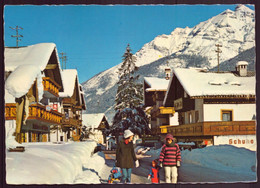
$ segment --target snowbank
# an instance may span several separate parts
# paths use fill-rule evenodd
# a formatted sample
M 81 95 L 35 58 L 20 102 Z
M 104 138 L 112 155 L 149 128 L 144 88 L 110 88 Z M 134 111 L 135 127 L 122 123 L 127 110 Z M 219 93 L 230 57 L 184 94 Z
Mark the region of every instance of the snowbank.
M 201 149 L 185 150 L 181 151 L 182 163 L 181 170 L 184 175 L 190 174 L 187 178 L 189 182 L 239 182 L 254 182 L 257 180 L 257 176 L 256 169 L 257 171 L 256 162 L 257 156 L 256 151 L 252 151 L 245 148 L 240 148 L 230 145 L 221 145 L 217 146 L 209 146 Z M 152 148 L 144 154 L 151 155 L 151 159 L 159 158 L 160 153 L 161 149 L 154 150 Z M 212 172 L 217 172 L 221 174 L 218 174 Z
M 21 145 L 25 146 L 25 152 L 6 152 L 6 182 L 9 184 L 73 184 L 76 176 L 83 172 L 82 166 L 87 167 L 91 162 L 90 158 L 93 151 L 97 144 L 93 141 L 89 141 L 83 142 L 75 142 L 55 144 L 51 143 L 24 143 Z
M 92 157 L 88 159 L 86 163 L 83 164 L 83 172 L 79 174 L 76 178 L 74 182 L 76 184 L 100 184 L 100 176 L 103 166 L 104 168 L 105 162 L 105 158 L 104 153 L 100 152 L 96 153 L 92 156 Z
M 226 171 L 238 173 L 239 172 L 247 174 L 255 175 L 256 171 L 256 152 L 254 152 L 244 148 L 238 148 L 234 146 L 226 145 L 222 145 L 220 146 L 214 146 L 206 147 L 202 149 L 195 149 L 191 151 L 187 150 L 182 151 L 182 159 L 183 163 L 191 163 L 195 164 L 209 168 L 214 168 L 214 169 Z

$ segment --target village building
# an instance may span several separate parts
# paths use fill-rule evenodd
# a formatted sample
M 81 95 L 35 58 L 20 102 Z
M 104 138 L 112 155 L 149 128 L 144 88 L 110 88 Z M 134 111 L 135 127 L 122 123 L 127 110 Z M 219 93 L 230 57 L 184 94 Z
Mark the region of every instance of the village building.
M 5 124 L 6 132 L 13 131 L 18 142 L 46 142 L 50 141 L 50 131 L 52 126 L 60 126 L 62 117 L 61 108 L 59 105 L 54 109 L 50 107 L 54 105 L 51 101 L 59 97 L 59 92 L 63 92 L 63 84 L 60 71 L 60 65 L 56 45 L 52 43 L 41 43 L 39 44 L 23 47 L 18 47 L 14 48 L 6 47 L 4 52 L 5 60 L 4 59 L 5 67 Z
M 106 117 L 104 113 L 98 113 L 94 114 L 84 114 L 82 115 L 83 125 L 87 127 L 86 128 L 88 131 L 89 138 L 93 139 L 94 140 L 98 143 L 102 144 L 106 144 L 107 140 L 106 139 L 106 135 L 102 133 L 104 129 L 109 129 L 109 124 Z
M 241 61 L 236 64 L 236 71 L 226 72 L 210 72 L 205 70 L 193 68 L 186 69 L 182 68 L 175 68 L 163 103 L 164 107 L 174 107 L 175 111 L 178 112 L 179 126 L 167 128 L 167 132 L 172 134 L 179 140 L 177 141 L 186 142 L 193 141 L 205 145 L 211 145 L 230 144 L 239 147 L 245 147 L 252 150 L 256 150 L 256 114 L 255 91 L 255 87 L 256 83 L 255 78 L 255 73 L 247 71 L 247 62 Z
M 144 81 L 143 85 L 144 89 L 144 104 L 146 108 L 146 113 L 149 114 L 150 120 L 150 124 L 152 132 L 154 135 L 162 133 L 167 133 L 167 127 L 174 126 L 178 125 L 178 113 L 175 113 L 174 108 L 172 107 L 165 107 L 163 106 L 163 102 L 169 83 L 169 79 L 152 77 L 144 77 Z M 169 74 L 167 71 L 167 75 L 166 78 L 168 78 Z
M 52 101 L 55 103 L 60 103 L 62 107 L 62 114 L 63 114 L 60 128 L 53 131 L 52 137 L 53 139 L 57 138 L 57 141 L 67 141 L 70 139 L 74 141 L 79 141 L 82 130 L 82 114 L 83 110 L 86 110 L 86 108 L 82 87 L 79 83 L 78 74 L 76 69 L 65 69 L 61 71 L 64 87 L 64 92 L 60 92 L 60 98 L 56 101 Z

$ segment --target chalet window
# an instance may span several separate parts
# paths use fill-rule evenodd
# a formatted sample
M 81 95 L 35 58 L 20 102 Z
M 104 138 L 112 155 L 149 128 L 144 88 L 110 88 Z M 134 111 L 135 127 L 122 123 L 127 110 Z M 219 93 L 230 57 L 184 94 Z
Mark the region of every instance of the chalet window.
M 189 121 L 188 119 L 189 123 L 190 123 L 194 122 L 192 120 L 192 112 L 189 112 L 188 115 Z
M 232 110 L 223 110 L 222 109 L 221 114 L 222 121 L 233 121 L 233 116 L 232 118 L 233 113 Z

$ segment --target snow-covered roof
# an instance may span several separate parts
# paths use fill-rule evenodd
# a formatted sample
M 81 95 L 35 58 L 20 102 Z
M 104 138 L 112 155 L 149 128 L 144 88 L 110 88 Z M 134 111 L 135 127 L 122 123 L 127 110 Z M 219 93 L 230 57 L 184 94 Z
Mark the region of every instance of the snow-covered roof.
M 244 61 L 239 61 L 236 63 L 236 67 L 240 65 L 248 65 L 248 62 Z
M 12 72 L 7 79 L 5 83 L 5 87 L 11 95 L 18 98 L 22 96 L 27 93 L 36 79 L 37 78 L 38 89 L 40 100 L 43 93 L 42 78 L 43 76 L 42 72 L 46 67 L 48 63 L 53 52 L 55 52 L 57 57 L 57 64 L 60 70 L 59 58 L 57 54 L 56 45 L 53 43 L 41 43 L 33 45 L 24 47 L 12 48 L 6 47 L 4 53 L 5 72 Z M 60 81 L 60 84 L 63 90 L 62 80 Z
M 42 97 L 43 91 L 42 78 L 41 71 L 38 66 L 34 65 L 27 65 L 29 64 L 23 65 L 24 64 L 20 65 L 14 69 L 12 73 L 10 74 L 5 83 L 5 87 L 12 96 L 18 98 L 24 95 L 28 92 L 37 77 L 37 79 L 38 95 L 40 100 Z
M 169 80 L 163 79 L 164 78 L 150 77 L 144 77 L 144 81 L 151 87 L 149 88 L 147 88 L 146 91 L 166 91 L 169 83 Z
M 93 131 L 94 128 L 98 128 L 98 127 L 102 121 L 103 118 L 106 117 L 104 113 L 98 113 L 94 114 L 83 114 L 82 117 L 82 121 L 83 125 L 84 125 L 89 128 L 92 128 Z
M 213 72 L 205 72 L 198 69 L 192 69 L 176 68 L 172 70 L 182 85 L 187 94 L 192 97 L 200 96 L 223 95 L 255 95 L 255 91 L 256 83 L 255 77 L 240 77 L 230 72 L 219 73 Z
M 63 79 L 64 92 L 60 92 L 59 95 L 61 97 L 71 97 L 73 94 L 75 86 L 76 80 L 77 76 L 78 78 L 77 71 L 76 69 L 63 69 L 65 70 L 61 71 L 62 81 Z
M 24 47 L 15 48 L 12 48 L 6 47 L 4 53 L 5 67 L 5 71 L 12 71 L 18 66 L 23 64 L 30 65 L 34 65 L 38 66 L 41 70 L 42 71 L 45 69 L 49 59 L 54 49 L 56 49 L 56 45 L 53 43 L 41 43 L 33 45 Z

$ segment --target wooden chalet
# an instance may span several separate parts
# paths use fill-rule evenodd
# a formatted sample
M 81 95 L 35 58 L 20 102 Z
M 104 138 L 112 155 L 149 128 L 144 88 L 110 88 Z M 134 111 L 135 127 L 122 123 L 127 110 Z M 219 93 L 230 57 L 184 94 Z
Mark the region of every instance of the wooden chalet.
M 82 129 L 82 111 L 87 109 L 86 108 L 82 87 L 79 83 L 77 71 L 76 69 L 67 69 L 62 71 L 62 76 L 64 84 L 64 92 L 60 92 L 60 102 L 62 103 L 63 109 L 63 115 L 61 123 L 62 127 L 62 132 L 66 133 L 66 135 L 60 135 L 59 137 L 60 141 L 66 141 L 69 139 L 71 139 L 75 141 L 79 141 Z M 59 131 L 58 133 L 55 134 L 59 134 Z
M 99 113 L 95 114 L 83 114 L 83 124 L 89 132 L 89 138 L 91 138 L 95 140 L 99 143 L 102 144 L 106 143 L 106 135 L 102 132 L 105 128 L 108 129 L 109 129 L 109 124 L 106 117 L 104 113 Z
M 173 134 L 178 140 L 183 142 L 188 141 L 193 141 L 205 145 L 232 144 L 240 147 L 246 147 L 253 150 L 256 149 L 256 122 L 255 85 L 256 83 L 254 73 L 247 71 L 247 62 L 237 62 L 236 71 L 232 72 L 210 72 L 199 69 L 185 69 L 177 68 L 173 70 L 173 75 L 163 103 L 164 107 L 174 107 L 175 111 L 178 112 L 179 126 L 167 128 L 167 132 Z
M 147 113 L 150 114 L 150 121 L 151 129 L 153 134 L 158 134 L 162 131 L 163 132 L 167 131 L 167 127 L 178 124 L 178 122 L 174 122 L 170 121 L 177 118 L 174 117 L 175 112 L 173 107 L 164 107 L 163 105 L 163 101 L 169 84 L 169 80 L 168 79 L 152 77 L 144 77 L 144 81 L 143 85 L 144 89 L 144 104 L 147 109 Z
M 5 118 L 6 130 L 11 129 L 15 129 L 16 140 L 19 142 L 45 142 L 50 141 L 50 127 L 60 125 L 62 117 L 61 111 L 49 108 L 52 99 L 57 99 L 59 96 L 59 92 L 63 91 L 63 85 L 61 77 L 60 68 L 56 46 L 54 43 L 42 43 L 30 46 L 13 48 L 6 47 L 4 52 L 5 58 L 4 62 L 5 66 Z

